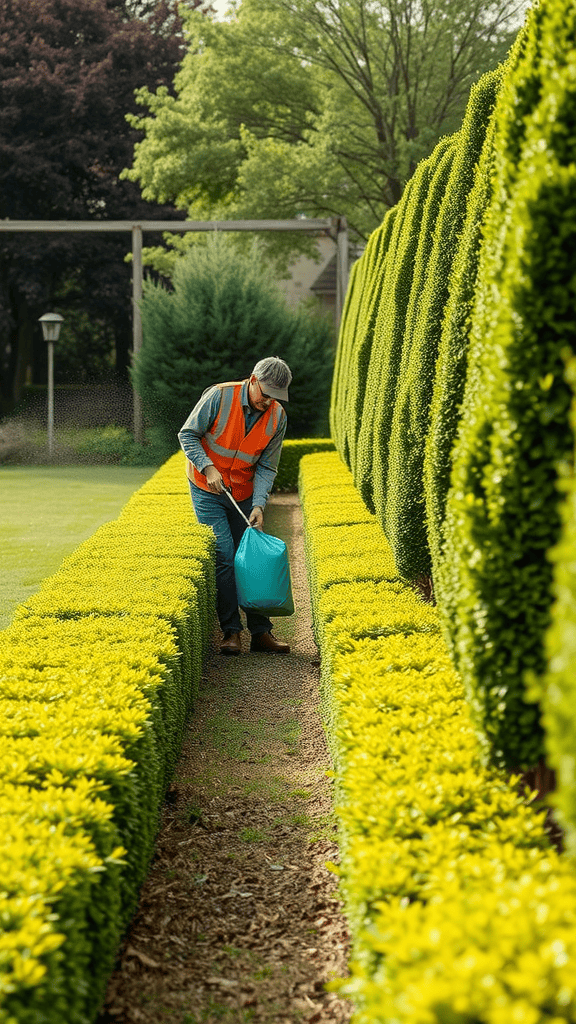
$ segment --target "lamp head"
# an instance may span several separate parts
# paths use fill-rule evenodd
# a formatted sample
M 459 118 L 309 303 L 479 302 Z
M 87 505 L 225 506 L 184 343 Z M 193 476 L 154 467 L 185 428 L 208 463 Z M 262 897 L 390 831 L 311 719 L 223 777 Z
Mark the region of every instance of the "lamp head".
M 42 326 L 43 335 L 45 342 L 54 342 L 58 340 L 61 325 L 64 319 L 60 314 L 54 313 L 47 313 L 38 319 Z

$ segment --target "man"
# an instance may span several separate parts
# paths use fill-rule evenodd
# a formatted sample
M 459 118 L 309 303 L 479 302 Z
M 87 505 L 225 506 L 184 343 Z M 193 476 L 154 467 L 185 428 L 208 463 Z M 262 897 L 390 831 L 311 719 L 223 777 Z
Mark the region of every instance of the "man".
M 243 381 L 217 384 L 205 391 L 178 434 L 180 444 L 188 459 L 187 468 L 193 506 L 198 520 L 212 528 L 216 538 L 217 615 L 224 635 L 220 649 L 222 654 L 237 655 L 241 653 L 241 624 L 234 573 L 234 557 L 246 524 L 224 491 L 228 488 L 252 526 L 262 530 L 264 509 L 276 474 L 287 423 L 286 414 L 279 401 L 288 401 L 288 387 L 293 377 L 286 363 L 278 357 L 267 357 L 257 362 L 249 378 Z M 291 648 L 272 635 L 272 624 L 268 617 L 250 610 L 245 610 L 248 628 L 251 634 L 251 650 L 287 654 Z

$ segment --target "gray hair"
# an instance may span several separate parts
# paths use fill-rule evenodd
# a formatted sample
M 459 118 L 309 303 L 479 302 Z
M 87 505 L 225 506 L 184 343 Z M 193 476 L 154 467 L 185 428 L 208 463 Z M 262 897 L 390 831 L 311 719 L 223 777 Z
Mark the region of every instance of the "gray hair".
M 279 357 L 273 356 L 269 356 L 258 361 L 254 367 L 252 372 L 263 384 L 267 384 L 274 388 L 285 389 L 289 386 L 292 380 L 292 374 L 288 366 L 284 360 Z

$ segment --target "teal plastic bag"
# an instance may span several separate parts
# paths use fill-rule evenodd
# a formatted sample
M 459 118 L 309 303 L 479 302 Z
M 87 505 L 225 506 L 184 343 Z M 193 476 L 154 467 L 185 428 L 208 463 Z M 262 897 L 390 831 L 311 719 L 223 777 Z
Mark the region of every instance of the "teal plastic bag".
M 245 530 L 236 553 L 234 562 L 238 602 L 242 608 L 256 611 L 271 617 L 292 615 L 294 610 L 287 545 L 281 540 L 252 527 Z

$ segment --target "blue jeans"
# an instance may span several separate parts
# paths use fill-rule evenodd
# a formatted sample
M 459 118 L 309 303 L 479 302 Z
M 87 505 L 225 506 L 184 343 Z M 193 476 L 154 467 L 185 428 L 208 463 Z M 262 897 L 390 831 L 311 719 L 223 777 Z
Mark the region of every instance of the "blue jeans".
M 234 557 L 242 536 L 247 527 L 245 522 L 226 494 L 217 494 L 198 487 L 189 480 L 192 502 L 198 522 L 210 526 L 216 538 L 216 567 L 217 613 L 221 629 L 225 631 L 241 632 L 242 628 L 238 604 L 234 571 Z M 272 630 L 272 623 L 268 617 L 254 611 L 244 609 L 248 628 L 253 637 Z M 237 503 L 248 518 L 252 508 L 252 497 Z

